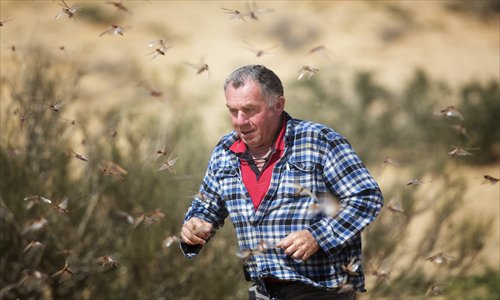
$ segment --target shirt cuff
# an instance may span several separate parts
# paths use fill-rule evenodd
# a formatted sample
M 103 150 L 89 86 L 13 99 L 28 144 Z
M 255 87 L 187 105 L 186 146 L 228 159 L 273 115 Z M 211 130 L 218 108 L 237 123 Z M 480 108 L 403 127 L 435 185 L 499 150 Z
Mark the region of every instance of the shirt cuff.
M 330 255 L 333 255 L 340 250 L 339 248 L 339 244 L 335 242 L 335 237 L 333 233 L 329 228 L 328 221 L 324 219 L 320 220 L 320 221 L 313 224 L 309 227 L 307 229 L 312 235 L 322 250 Z
M 195 257 L 200 251 L 202 247 L 202 245 L 190 245 L 184 242 L 181 242 L 180 245 L 181 250 L 186 257 L 190 259 Z

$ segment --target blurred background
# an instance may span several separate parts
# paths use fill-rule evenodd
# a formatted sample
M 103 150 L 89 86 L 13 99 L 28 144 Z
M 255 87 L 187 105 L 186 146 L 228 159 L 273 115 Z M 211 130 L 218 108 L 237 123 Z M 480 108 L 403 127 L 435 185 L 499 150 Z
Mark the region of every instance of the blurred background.
M 386 203 L 378 219 L 365 230 L 363 261 L 368 292 L 359 299 L 500 299 L 500 194 L 499 69 L 500 33 L 500 1 L 166 1 L 0 1 L 0 60 L 1 66 L 0 135 L 0 299 L 246 299 L 249 283 L 245 282 L 232 225 L 228 221 L 195 259 L 187 260 L 180 251 L 177 238 L 183 217 L 198 189 L 212 148 L 231 128 L 224 104 L 223 81 L 234 69 L 247 64 L 263 64 L 275 71 L 284 83 L 287 110 L 292 116 L 328 124 L 348 139 L 381 186 Z

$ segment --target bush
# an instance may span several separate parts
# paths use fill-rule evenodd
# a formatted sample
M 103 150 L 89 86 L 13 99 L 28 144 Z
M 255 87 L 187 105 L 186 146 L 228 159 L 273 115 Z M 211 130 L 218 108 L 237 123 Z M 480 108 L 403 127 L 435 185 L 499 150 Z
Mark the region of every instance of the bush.
M 18 77 L 3 80 L 3 90 L 8 90 L 7 101 L 2 103 L 2 132 L 0 148 L 0 189 L 2 233 L 0 237 L 1 262 L 0 279 L 0 299 L 50 299 L 54 298 L 75 299 L 103 299 L 198 298 L 209 290 L 210 297 L 225 298 L 240 297 L 246 287 L 236 253 L 236 243 L 232 227 L 224 228 L 218 235 L 218 241 L 211 242 L 197 259 L 190 261 L 184 258 L 177 243 L 167 248 L 161 246 L 167 236 L 178 236 L 183 218 L 189 204 L 189 198 L 196 193 L 210 150 L 202 134 L 197 110 L 189 109 L 190 113 L 167 120 L 159 119 L 159 115 L 137 117 L 120 107 L 113 107 L 105 111 L 94 111 L 89 107 L 74 120 L 66 119 L 71 109 L 78 105 L 79 81 L 83 72 L 78 66 L 62 64 L 41 48 L 33 52 L 40 54 L 27 60 Z M 156 171 L 170 156 L 179 158 L 170 171 Z M 60 281 L 59 274 L 66 262 L 72 275 L 69 280 Z M 229 274 L 224 280 L 199 271 L 208 267 L 216 274 Z M 102 263 L 103 256 L 118 262 L 110 264 Z M 41 242 L 43 247 L 28 247 L 32 241 Z M 30 209 L 26 205 L 32 200 L 34 204 Z M 166 151 L 166 155 L 158 154 L 158 150 Z M 50 199 L 52 203 L 45 203 L 42 199 Z M 63 106 L 56 105 L 64 98 Z M 67 198 L 67 209 L 62 203 Z M 181 100 L 177 107 L 183 109 Z M 110 133 L 117 128 L 119 133 Z M 40 228 L 31 226 L 40 223 Z

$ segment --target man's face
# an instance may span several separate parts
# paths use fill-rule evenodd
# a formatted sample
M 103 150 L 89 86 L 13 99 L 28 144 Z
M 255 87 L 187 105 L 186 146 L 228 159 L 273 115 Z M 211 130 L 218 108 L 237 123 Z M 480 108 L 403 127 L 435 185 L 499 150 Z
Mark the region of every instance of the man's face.
M 270 107 L 261 91 L 259 84 L 251 80 L 247 80 L 244 85 L 235 89 L 230 83 L 225 92 L 226 102 L 234 129 L 238 132 L 240 139 L 247 145 L 251 151 L 267 151 L 272 144 L 277 130 L 280 123 L 280 118 L 284 108 L 284 104 L 285 100 L 283 96 L 278 97 L 276 103 Z

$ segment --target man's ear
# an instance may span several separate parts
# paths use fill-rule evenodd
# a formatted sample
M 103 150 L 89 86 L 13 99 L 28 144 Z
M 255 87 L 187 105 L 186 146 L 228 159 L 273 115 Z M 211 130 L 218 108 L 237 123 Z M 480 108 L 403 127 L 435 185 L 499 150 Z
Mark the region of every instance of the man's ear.
M 284 111 L 285 103 L 285 97 L 283 96 L 279 96 L 277 100 L 275 105 L 275 109 L 280 113 Z

